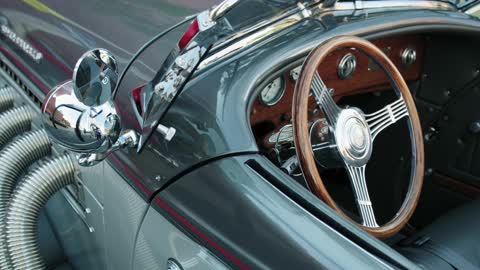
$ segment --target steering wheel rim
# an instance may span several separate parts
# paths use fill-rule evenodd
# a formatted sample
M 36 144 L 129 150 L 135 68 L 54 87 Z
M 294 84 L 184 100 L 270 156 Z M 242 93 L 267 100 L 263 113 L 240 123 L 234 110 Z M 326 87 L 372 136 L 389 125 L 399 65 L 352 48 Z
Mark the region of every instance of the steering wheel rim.
M 376 237 L 388 237 L 399 231 L 408 221 L 417 206 L 423 182 L 424 160 L 423 136 L 419 118 L 414 102 L 407 85 L 397 68 L 385 54 L 371 42 L 355 36 L 344 36 L 331 39 L 321 44 L 310 53 L 304 63 L 295 87 L 292 112 L 294 141 L 300 167 L 311 191 L 335 210 L 364 230 Z M 409 118 L 410 138 L 412 142 L 412 165 L 411 180 L 406 197 L 400 209 L 394 217 L 384 225 L 378 226 L 375 219 L 365 180 L 365 167 L 369 160 L 374 139 L 380 131 L 406 116 Z M 384 70 L 396 92 L 399 99 L 373 114 L 364 114 L 358 109 L 342 109 L 337 107 L 320 77 L 317 70 L 320 63 L 331 53 L 339 48 L 354 48 L 364 53 L 374 60 L 378 66 Z M 308 115 L 308 103 L 310 91 L 312 91 L 317 103 L 325 114 L 329 125 L 333 130 L 336 145 L 351 181 L 362 220 L 362 224 L 355 221 L 340 209 L 327 190 L 319 173 L 310 141 Z

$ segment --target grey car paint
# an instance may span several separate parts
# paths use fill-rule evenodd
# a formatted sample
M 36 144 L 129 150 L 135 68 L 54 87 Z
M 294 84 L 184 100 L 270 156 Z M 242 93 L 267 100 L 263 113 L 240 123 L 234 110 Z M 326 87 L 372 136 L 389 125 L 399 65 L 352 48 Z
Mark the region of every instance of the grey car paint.
M 283 68 L 288 68 L 300 64 L 302 58 L 315 45 L 331 37 L 343 34 L 355 34 L 372 38 L 394 33 L 407 33 L 431 30 L 453 30 L 478 34 L 479 21 L 457 12 L 435 11 L 392 12 L 387 15 L 365 19 L 362 15 L 352 23 L 335 22 L 326 25 L 330 30 L 321 36 L 313 29 L 323 29 L 321 25 L 313 23 L 302 26 L 312 31 L 305 33 L 292 32 L 284 33 L 273 42 L 250 48 L 231 59 L 218 63 L 208 71 L 208 80 L 204 74 L 197 74 L 180 96 L 162 122 L 168 125 L 177 125 L 181 140 L 184 136 L 197 139 L 194 144 L 189 144 L 188 153 L 196 153 L 198 157 L 209 150 L 209 144 L 201 144 L 198 139 L 207 133 L 216 135 L 215 147 L 225 142 L 244 143 L 243 151 L 231 152 L 227 151 L 216 157 L 206 157 L 192 168 L 202 168 L 224 157 L 248 153 L 255 144 L 253 137 L 248 127 L 248 117 L 246 112 L 261 83 L 275 76 L 271 70 L 281 72 Z M 218 239 L 237 239 L 237 241 L 223 243 L 233 250 L 237 249 L 229 244 L 245 241 L 245 236 L 234 230 L 236 224 L 224 225 L 230 215 L 226 212 L 223 217 L 218 211 L 214 211 L 216 205 L 207 205 L 206 198 L 219 198 L 220 193 L 193 194 L 187 190 L 200 192 L 208 185 L 203 182 L 211 183 L 209 178 L 216 177 L 216 173 L 207 173 L 192 178 L 186 183 L 188 173 L 196 170 L 188 169 L 172 179 L 179 179 L 168 187 L 159 191 L 159 197 L 171 196 L 167 202 L 181 209 L 186 208 L 183 212 L 191 221 L 200 223 L 201 229 L 207 231 L 209 236 Z M 256 242 L 252 239 L 249 246 L 244 242 L 241 248 L 248 249 L 237 252 L 248 262 L 258 263 Z M 169 158 L 178 162 L 182 156 L 187 156 L 187 152 L 182 154 L 181 147 L 174 147 L 175 151 Z M 263 250 L 270 250 L 279 246 L 263 241 Z M 219 177 L 225 181 L 232 178 L 230 169 L 224 169 L 226 177 Z M 400 255 L 391 253 L 390 256 L 407 263 L 404 259 L 399 259 Z M 234 209 L 248 209 L 247 213 L 253 210 L 243 205 Z M 372 244 L 364 234 L 360 240 Z M 158 148 L 162 154 L 169 153 L 166 148 Z M 206 128 L 184 128 L 184 123 L 189 123 L 189 126 Z M 388 18 L 388 31 L 382 27 Z M 376 247 L 380 250 L 392 250 L 384 246 Z M 209 220 L 200 220 L 212 214 L 212 210 L 214 214 Z M 233 205 L 243 200 L 239 199 L 229 202 Z M 219 205 L 228 205 L 229 201 L 221 201 Z M 173 141 L 168 147 L 173 147 L 179 141 Z M 184 188 L 175 189 L 177 183 Z M 194 112 L 202 111 L 201 117 Z M 193 198 L 204 198 L 192 202 Z M 248 251 L 252 257 L 244 256 Z M 185 191 L 184 196 L 180 195 L 181 191 Z M 232 194 L 243 194 L 238 191 Z M 183 123 L 179 123 L 178 119 L 182 119 Z M 291 192 L 290 187 L 285 192 Z M 228 85 L 223 89 L 221 85 Z M 336 216 L 331 217 L 339 221 Z M 226 226 L 221 228 L 216 226 Z
M 204 182 L 217 181 L 223 189 L 226 181 L 240 180 L 231 187 L 232 195 L 239 197 L 238 203 L 246 203 L 244 214 L 256 213 L 271 226 L 268 230 L 277 233 L 278 239 L 286 239 L 298 247 L 300 242 L 309 244 L 294 251 L 306 251 L 298 259 L 310 256 L 312 260 L 300 262 L 320 266 L 334 266 L 327 245 L 320 245 L 322 241 L 313 241 L 312 235 L 338 247 L 338 252 L 331 256 L 344 255 L 338 263 L 357 261 L 361 266 L 373 262 L 379 267 L 387 267 L 359 246 L 359 242 L 367 246 L 376 245 L 378 249 L 391 254 L 386 257 L 398 257 L 387 247 L 359 232 L 359 240 L 352 242 L 331 229 L 331 224 L 343 222 L 344 234 L 349 227 L 334 214 L 325 210 L 325 206 L 317 200 L 320 209 L 326 213 L 324 218 L 334 220 L 327 224 L 305 211 L 305 207 L 287 197 L 270 183 L 244 168 L 245 159 L 238 157 L 222 160 L 227 157 L 256 152 L 257 148 L 249 129 L 246 112 L 258 86 L 272 75 L 271 70 L 277 71 L 290 65 L 299 65 L 304 55 L 315 45 L 331 36 L 347 33 L 373 37 L 381 35 L 384 29 L 377 26 L 389 22 L 399 23 L 392 31 L 419 31 L 423 29 L 455 29 L 465 31 L 477 31 L 479 23 L 459 13 L 430 11 L 388 13 L 388 17 L 366 18 L 360 15 L 350 23 L 323 20 L 306 22 L 300 32 L 296 27 L 270 41 L 249 48 L 196 75 L 164 119 L 164 123 L 178 125 L 183 141 L 174 142 L 169 146 L 158 138 L 152 138 L 151 155 L 143 153 L 142 160 L 134 153 L 122 153 L 113 166 L 104 163 L 94 174 L 82 173 L 82 177 L 90 177 L 85 183 L 92 198 L 86 200 L 94 214 L 90 223 L 100 235 L 88 233 L 88 228 L 78 220 L 72 219 L 84 227 L 77 236 L 65 235 L 63 239 L 71 242 L 64 245 L 65 250 L 72 249 L 70 253 L 80 261 L 77 237 L 87 235 L 85 243 L 89 252 L 100 250 L 100 257 L 89 264 L 92 268 L 104 266 L 108 269 L 126 269 L 133 264 L 135 239 L 149 204 L 145 200 L 160 191 L 153 205 L 161 215 L 150 209 L 140 231 L 148 239 L 165 239 L 169 231 L 154 230 L 149 222 L 165 221 L 165 217 L 198 242 L 190 242 L 191 248 L 198 250 L 198 244 L 203 245 L 213 253 L 217 250 L 206 242 L 205 237 L 223 243 L 229 254 L 242 259 L 247 265 L 274 265 L 279 262 L 266 257 L 262 251 L 269 250 L 274 242 L 263 241 L 264 246 L 254 246 L 250 237 L 232 244 L 227 240 L 249 235 L 247 233 L 235 235 L 237 227 L 223 225 L 222 212 L 208 213 L 212 209 L 208 189 Z M 206 233 L 204 238 L 194 235 L 162 208 L 158 209 L 158 200 L 170 205 Z M 30 75 L 40 77 L 38 86 L 50 84 L 63 76 L 35 66 L 29 69 L 33 74 L 26 74 L 27 79 L 34 80 Z M 52 210 L 53 220 L 67 219 L 68 213 Z M 303 228 L 311 228 L 319 233 L 310 235 L 307 231 L 292 232 L 292 225 Z M 100 184 L 92 182 L 92 175 L 101 175 L 108 179 Z M 144 194 L 138 195 L 128 184 L 135 186 L 141 183 Z M 169 248 L 158 246 L 150 252 L 155 254 Z M 232 261 L 222 252 L 216 256 L 227 262 Z M 214 178 L 209 171 L 216 171 L 225 178 Z M 399 256 L 400 265 L 414 267 Z M 278 203 L 285 207 L 275 216 Z M 197 138 L 205 138 L 208 142 L 201 144 Z M 75 58 L 74 53 L 66 53 L 70 57 Z M 200 192 L 193 196 L 192 189 Z M 229 207 L 228 201 L 220 206 Z M 231 216 L 230 212 L 224 211 L 225 216 Z M 283 248 L 286 246 L 278 245 L 273 248 Z M 50 19 L 54 14 L 46 13 Z M 84 29 L 76 34 L 88 32 Z M 155 163 L 144 163 L 145 159 Z M 211 189 L 215 191 L 216 186 L 212 184 Z M 59 202 L 65 208 L 67 203 Z M 176 143 L 179 148 L 172 150 Z M 37 10 L 38 15 L 46 15 Z M 46 72 L 42 77 L 38 72 Z M 26 1 L 33 4 L 39 1 Z M 253 204 L 262 201 L 263 205 Z M 15 21 L 11 15 L 8 20 Z M 123 175 L 116 174 L 118 169 Z M 227 176 L 238 175 L 232 178 Z
M 357 269 L 390 269 L 392 268 L 340 234 L 287 197 L 284 193 L 276 188 L 252 168 L 247 165 L 248 161 L 257 159 L 258 155 L 247 155 L 223 159 L 205 166 L 189 174 L 158 195 L 151 204 L 169 218 L 174 210 L 192 224 L 186 226 L 182 220 L 174 218 L 192 237 L 215 252 L 223 260 L 236 269 L 350 269 L 353 265 Z M 207 234 L 210 240 L 197 233 L 195 227 Z M 414 264 L 405 264 L 411 269 L 415 269 Z M 217 242 L 221 249 L 211 243 Z
M 87 187 L 82 188 L 86 198 L 85 207 L 89 209 L 87 214 L 88 224 L 82 222 L 61 193 L 54 196 L 49 202 L 46 208 L 49 220 L 54 226 L 55 231 L 65 254 L 75 269 L 113 269 L 117 270 L 128 269 L 161 269 L 166 268 L 167 260 L 173 258 L 180 262 L 184 269 L 228 269 L 225 265 L 206 249 L 187 236 L 153 209 L 147 211 L 148 205 L 108 164 L 104 166 L 98 166 L 88 174 L 82 172 L 81 177 L 86 178 L 94 173 L 102 178 L 91 178 L 94 179 L 103 179 L 103 187 L 109 191 L 103 201 L 97 201 L 89 192 Z
M 261 89 L 261 84 L 267 82 L 269 77 L 274 78 L 272 72 L 300 65 L 308 51 L 321 42 L 336 35 L 351 34 L 373 38 L 393 33 L 420 31 L 424 29 L 448 29 L 466 31 L 477 31 L 479 22 L 466 15 L 456 12 L 422 10 L 403 12 L 397 10 L 384 13 L 380 16 L 366 17 L 360 13 L 346 22 L 338 21 L 334 18 L 327 19 L 323 16 L 318 20 L 307 20 L 291 27 L 266 42 L 247 47 L 232 57 L 220 60 L 212 66 L 201 70 L 195 74 L 173 105 L 161 121 L 163 125 L 176 127 L 177 136 L 170 142 L 166 143 L 160 134 L 154 133 L 142 153 L 138 155 L 133 151 L 116 155 L 111 159 L 117 159 L 116 166 L 132 163 L 136 165 L 118 169 L 124 176 L 131 179 L 132 186 L 140 193 L 147 197 L 164 188 L 190 170 L 201 166 L 209 161 L 230 155 L 257 152 L 258 148 L 250 130 L 247 112 L 256 90 Z M 384 27 L 387 22 L 389 27 Z M 150 163 L 155 159 L 155 164 Z
M 456 12 L 434 11 L 423 11 L 396 12 L 366 18 L 362 15 L 352 18 L 352 22 L 321 21 L 310 20 L 278 34 L 272 41 L 247 48 L 233 57 L 220 61 L 206 70 L 200 71 L 189 83 L 162 120 L 163 125 L 174 126 L 177 130 L 177 137 L 169 143 L 164 143 L 160 136 L 153 136 L 148 150 L 133 159 L 139 158 L 138 166 L 144 166 L 141 171 L 149 178 L 156 178 L 161 181 L 154 185 L 147 182 L 146 185 L 162 190 L 164 186 L 174 181 L 193 168 L 199 167 L 208 162 L 225 156 L 245 153 L 258 152 L 257 146 L 249 125 L 248 111 L 253 100 L 262 85 L 284 70 L 301 65 L 305 56 L 313 47 L 334 36 L 349 34 L 373 38 L 395 33 L 409 33 L 430 29 L 478 32 L 480 21 L 472 20 L 469 16 Z M 163 160 L 154 167 L 143 165 L 139 160 L 148 157 Z M 388 22 L 388 27 L 383 26 Z
M 14 48 L 10 48 L 10 52 L 15 53 L 15 57 L 24 61 L 27 68 L 37 76 L 38 80 L 44 83 L 47 91 L 59 82 L 69 79 L 76 61 L 85 51 L 97 47 L 103 47 L 112 51 L 122 65 L 128 60 L 138 48 L 154 35 L 172 25 L 184 17 L 205 9 L 220 1 L 216 0 L 184 1 L 153 1 L 145 0 L 132 2 L 111 0 L 103 1 L 88 0 L 71 2 L 67 6 L 63 1 L 53 0 L 45 0 L 9 1 L 0 1 L 0 13 L 5 21 L 12 29 L 44 54 L 44 60 L 39 64 L 32 63 L 24 54 Z M 178 34 L 166 40 L 165 47 L 162 51 L 152 52 L 144 59 L 144 68 L 153 72 L 158 68 L 159 54 L 166 55 L 178 39 Z
M 183 1 L 152 1 L 148 0 L 136 1 L 134 5 L 127 1 L 90 1 L 75 2 L 65 5 L 61 1 L 51 0 L 42 1 L 36 0 L 24 1 L 0 1 L 0 23 L 8 25 L 11 29 L 43 54 L 43 59 L 38 64 L 30 58 L 21 50 L 0 34 L 0 49 L 3 55 L 19 69 L 29 81 L 34 82 L 33 93 L 39 100 L 55 85 L 70 78 L 76 60 L 86 51 L 95 47 L 103 47 L 112 51 L 116 56 L 121 69 L 132 56 L 135 51 L 155 34 L 160 32 L 186 16 L 205 9 L 221 1 L 219 0 Z M 187 24 L 158 41 L 145 51 L 132 67 L 120 88 L 116 100 L 116 105 L 122 117 L 123 127 L 128 128 L 139 129 L 139 125 L 135 117 L 135 110 L 130 100 L 132 90 L 148 82 L 156 73 L 164 59 L 177 42 Z M 167 167 L 176 166 L 175 161 L 165 160 L 161 153 L 156 150 L 157 144 L 163 142 L 158 135 L 151 140 L 144 155 L 138 155 L 134 152 L 130 153 L 116 153 L 107 161 L 115 167 L 125 167 L 125 170 L 117 169 L 145 199 L 163 185 L 163 176 L 137 165 L 144 164 L 148 167 L 155 167 L 157 158 L 161 159 L 160 163 Z M 280 13 L 287 7 L 295 4 L 295 1 L 245 0 L 233 11 L 229 13 L 229 21 L 233 29 L 237 31 L 267 17 Z
M 40 220 L 40 244 L 42 253 L 51 265 L 55 265 L 56 261 L 62 262 L 62 256 L 66 256 L 70 265 L 58 265 L 58 269 L 109 269 L 134 269 L 134 257 L 137 257 L 135 265 L 142 267 L 149 264 L 150 260 L 149 254 L 144 252 L 146 247 L 151 247 L 155 251 L 161 251 L 160 255 L 154 252 L 156 262 L 160 268 L 165 268 L 168 257 L 177 258 L 183 262 L 187 262 L 185 269 L 210 269 L 215 266 L 219 269 L 226 269 L 225 265 L 206 249 L 202 247 L 182 233 L 154 210 L 150 210 L 146 220 L 146 228 L 150 224 L 149 235 L 139 235 L 140 228 L 150 205 L 107 163 L 103 162 L 93 167 L 81 167 L 79 173 L 78 186 L 63 190 L 50 199 Z M 38 109 L 8 75 L 0 70 L 0 82 L 16 87 L 24 103 L 32 105 L 39 113 Z M 162 241 L 162 239 L 169 239 L 173 237 L 183 240 L 174 242 Z M 136 249 L 137 236 L 141 245 Z M 61 148 L 55 148 L 56 152 L 63 152 Z M 204 263 L 197 263 L 200 259 Z M 37 128 L 40 122 L 36 121 Z M 55 245 L 58 240 L 59 246 Z
M 134 257 L 134 265 L 131 269 L 138 270 L 153 270 L 165 268 L 166 262 L 170 259 L 174 259 L 183 269 L 188 270 L 206 269 L 219 270 L 230 269 L 216 257 L 210 253 L 210 251 L 201 245 L 193 241 L 188 235 L 184 233 L 171 223 L 165 220 L 164 216 L 160 215 L 155 209 L 150 208 L 142 224 L 137 240 Z

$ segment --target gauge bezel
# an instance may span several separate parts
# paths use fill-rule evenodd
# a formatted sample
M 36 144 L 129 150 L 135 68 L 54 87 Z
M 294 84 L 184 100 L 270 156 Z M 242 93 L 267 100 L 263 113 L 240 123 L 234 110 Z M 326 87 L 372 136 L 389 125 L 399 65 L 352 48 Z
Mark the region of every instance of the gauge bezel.
M 259 95 L 259 99 L 262 104 L 266 106 L 272 106 L 278 103 L 283 97 L 286 91 L 286 81 L 283 75 L 276 78 L 270 82 L 261 90 Z M 281 82 L 281 86 L 280 90 L 276 96 L 269 102 L 264 100 L 262 95 L 263 91 L 267 88 L 267 86 L 274 82 L 276 80 L 278 80 L 279 78 Z

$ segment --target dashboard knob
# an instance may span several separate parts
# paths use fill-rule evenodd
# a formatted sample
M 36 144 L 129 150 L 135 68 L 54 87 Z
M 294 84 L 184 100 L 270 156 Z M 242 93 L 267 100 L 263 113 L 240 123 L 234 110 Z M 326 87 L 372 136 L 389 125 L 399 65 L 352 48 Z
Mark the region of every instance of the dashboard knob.
M 480 133 L 480 121 L 475 121 L 471 123 L 469 127 L 469 131 L 474 134 L 476 134 Z
M 338 71 L 337 71 L 339 78 L 343 80 L 348 78 L 353 74 L 356 69 L 356 65 L 357 63 L 355 55 L 351 53 L 347 53 L 347 54 L 343 56 L 338 65 Z
M 409 48 L 404 49 L 401 56 L 402 62 L 402 64 L 406 67 L 408 67 L 412 65 L 416 62 L 417 55 L 416 54 L 416 50 L 413 48 L 409 47 Z

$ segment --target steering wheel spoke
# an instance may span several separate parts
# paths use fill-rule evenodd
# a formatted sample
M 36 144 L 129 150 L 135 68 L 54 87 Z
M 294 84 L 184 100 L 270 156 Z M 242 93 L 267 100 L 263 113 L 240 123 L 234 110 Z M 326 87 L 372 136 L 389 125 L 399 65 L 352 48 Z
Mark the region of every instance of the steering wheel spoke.
M 331 142 L 327 141 L 326 142 L 322 142 L 317 144 L 312 145 L 312 151 L 315 152 L 320 151 L 326 149 L 336 148 L 337 147 L 336 144 L 332 144 Z
M 379 227 L 376 220 L 369 195 L 366 182 L 365 175 L 365 165 L 360 167 L 350 166 L 352 165 L 345 165 L 355 194 L 356 200 L 357 205 L 362 218 L 362 225 L 368 227 Z
M 313 77 L 311 88 L 316 101 L 319 106 L 324 112 L 329 123 L 333 128 L 336 123 L 336 121 L 340 113 L 341 109 L 337 106 L 330 93 L 328 89 L 319 75 L 316 71 Z
M 406 104 L 402 96 L 399 99 L 392 103 L 387 105 L 383 108 L 371 114 L 364 114 L 371 131 L 372 139 L 373 141 L 377 135 L 384 129 L 400 120 L 402 118 L 409 115 Z

